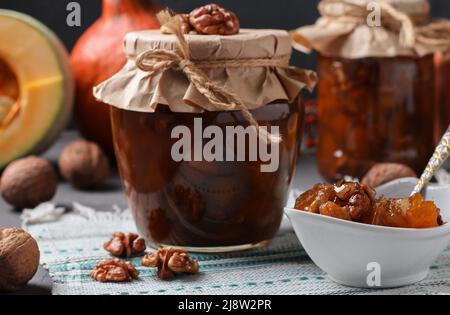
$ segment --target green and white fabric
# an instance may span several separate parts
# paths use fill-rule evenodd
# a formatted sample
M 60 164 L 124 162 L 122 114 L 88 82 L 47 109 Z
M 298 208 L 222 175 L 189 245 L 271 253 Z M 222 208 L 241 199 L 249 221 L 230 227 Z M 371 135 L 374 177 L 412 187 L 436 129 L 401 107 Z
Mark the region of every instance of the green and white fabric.
M 413 286 L 391 290 L 364 290 L 345 287 L 334 283 L 311 261 L 299 243 L 288 222 L 284 221 L 279 233 L 267 248 L 238 253 L 205 255 L 192 255 L 200 261 L 201 273 L 197 275 L 180 276 L 170 281 L 162 281 L 156 278 L 154 269 L 140 267 L 140 258 L 130 260 L 138 267 L 141 279 L 128 283 L 99 283 L 92 280 L 89 274 L 98 262 L 111 257 L 101 247 L 114 231 L 134 232 L 135 228 L 130 212 L 117 209 L 111 212 L 99 212 L 79 204 L 74 204 L 72 211 L 67 213 L 51 204 L 44 204 L 34 210 L 25 212 L 23 216 L 23 225 L 38 241 L 41 252 L 41 262 L 49 272 L 53 282 L 53 294 L 61 295 L 70 294 L 110 295 L 187 294 L 223 294 L 227 295 L 270 294 L 450 294 L 450 247 L 433 266 L 427 279 Z

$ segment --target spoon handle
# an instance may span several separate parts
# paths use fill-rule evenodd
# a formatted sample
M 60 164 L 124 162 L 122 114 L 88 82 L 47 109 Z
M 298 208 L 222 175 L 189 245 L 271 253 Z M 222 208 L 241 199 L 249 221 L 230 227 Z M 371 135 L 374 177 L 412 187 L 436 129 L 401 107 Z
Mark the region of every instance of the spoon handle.
M 414 189 L 412 195 L 416 193 L 420 193 L 423 188 L 427 185 L 434 175 L 437 170 L 439 170 L 445 161 L 450 155 L 450 125 L 442 138 L 433 155 L 423 173 L 418 183 Z

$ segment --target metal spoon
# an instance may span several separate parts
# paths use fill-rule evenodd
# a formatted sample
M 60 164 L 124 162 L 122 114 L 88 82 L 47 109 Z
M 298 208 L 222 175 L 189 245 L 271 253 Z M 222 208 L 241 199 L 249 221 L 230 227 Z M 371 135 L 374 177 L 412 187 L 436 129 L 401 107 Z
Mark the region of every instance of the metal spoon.
M 427 185 L 434 175 L 442 166 L 445 161 L 450 155 L 450 125 L 442 138 L 434 153 L 427 166 L 422 174 L 420 179 L 418 183 L 414 189 L 411 195 L 421 192 L 423 188 Z

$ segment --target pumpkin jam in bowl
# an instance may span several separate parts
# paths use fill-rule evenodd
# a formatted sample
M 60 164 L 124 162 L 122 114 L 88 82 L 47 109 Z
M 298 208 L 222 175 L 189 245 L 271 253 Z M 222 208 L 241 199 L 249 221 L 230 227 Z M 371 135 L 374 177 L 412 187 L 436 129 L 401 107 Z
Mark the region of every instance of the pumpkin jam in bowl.
M 370 187 L 356 183 L 341 182 L 335 185 L 318 184 L 298 198 L 294 209 L 286 208 L 286 212 L 302 245 L 312 260 L 336 282 L 353 287 L 370 288 L 384 288 L 397 287 L 412 284 L 422 280 L 427 276 L 431 265 L 448 245 L 450 238 L 450 225 L 443 222 L 450 220 L 450 212 L 446 209 L 450 203 L 450 186 L 440 187 L 429 187 L 426 192 L 426 201 L 421 195 L 405 196 L 401 192 L 412 191 L 417 179 L 404 179 L 392 182 L 378 188 L 376 192 Z M 383 196 L 395 196 L 399 198 L 388 198 Z

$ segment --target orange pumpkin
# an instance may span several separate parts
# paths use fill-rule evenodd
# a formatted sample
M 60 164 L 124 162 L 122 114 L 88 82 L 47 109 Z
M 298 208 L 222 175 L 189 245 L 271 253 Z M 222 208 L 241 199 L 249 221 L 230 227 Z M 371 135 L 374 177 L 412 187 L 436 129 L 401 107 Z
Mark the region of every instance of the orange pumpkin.
M 112 156 L 113 152 L 112 136 L 109 109 L 107 105 L 96 101 L 92 93 L 93 87 L 110 77 L 121 69 L 127 60 L 123 50 L 123 39 L 127 32 L 139 30 L 160 28 L 155 15 L 163 8 L 149 0 L 103 0 L 103 11 L 101 17 L 80 37 L 71 54 L 71 63 L 76 82 L 75 120 L 78 128 L 84 137 L 97 143 Z

